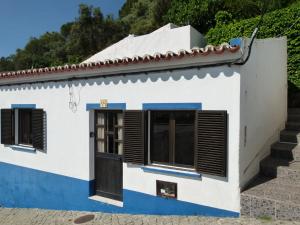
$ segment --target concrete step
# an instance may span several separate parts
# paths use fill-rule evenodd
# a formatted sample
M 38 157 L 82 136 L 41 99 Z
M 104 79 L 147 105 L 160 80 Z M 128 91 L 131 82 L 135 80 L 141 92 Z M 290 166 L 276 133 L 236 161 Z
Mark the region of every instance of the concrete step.
M 298 161 L 293 161 L 289 162 L 289 167 L 283 166 L 281 166 L 277 167 L 277 176 L 278 178 L 282 178 L 283 177 L 288 179 L 294 182 L 296 181 L 300 181 L 300 162 Z
M 241 215 L 256 217 L 261 217 L 266 216 L 274 219 L 289 220 L 295 220 L 300 221 L 300 143 L 300 117 L 300 108 L 293 108 L 288 110 L 288 119 L 285 130 L 281 131 L 280 136 L 280 141 L 275 143 L 271 147 L 271 155 L 267 157 L 260 162 L 260 176 L 248 186 L 246 190 L 241 193 Z
M 287 143 L 275 142 L 271 147 L 271 156 L 274 158 L 279 158 L 283 159 L 290 160 L 300 159 L 300 148 L 297 144 L 293 143 Z
M 293 201 L 293 197 L 300 194 L 300 190 L 298 186 L 283 184 L 279 181 L 281 179 L 279 178 L 272 178 L 260 176 L 256 180 L 242 193 L 255 196 L 268 198 L 280 201 L 288 201 L 293 202 L 297 204 L 300 204 L 300 199 L 297 198 L 296 201 Z
M 275 158 L 269 156 L 260 162 L 260 174 L 267 177 L 274 178 L 279 177 L 283 177 L 288 178 L 292 180 L 300 180 L 300 162 L 298 161 L 291 161 Z
M 281 178 L 270 179 L 269 177 L 258 177 L 245 191 L 241 193 L 241 214 L 245 216 L 257 217 L 261 217 L 265 216 L 270 217 L 274 219 L 289 220 L 300 220 L 300 190 L 299 186 L 289 185 L 282 183 Z
M 274 158 L 270 156 L 268 156 L 260 162 L 260 173 L 263 177 L 264 176 L 272 178 L 276 178 L 278 175 L 278 168 L 284 166 L 284 167 L 288 167 L 289 166 L 289 162 L 288 160 L 278 159 Z
M 288 114 L 288 119 L 287 117 L 288 122 L 300 122 L 300 114 Z
M 298 143 L 300 142 L 300 131 L 298 131 L 284 130 L 280 132 L 280 142 Z
M 286 186 L 290 186 L 297 187 L 300 191 L 300 180 L 298 179 L 292 179 L 289 177 L 278 177 L 273 179 L 275 180 L 271 182 L 275 183 L 273 184 L 275 185 Z
M 300 131 L 300 122 L 294 122 L 288 121 L 286 124 L 286 130 Z
M 290 115 L 295 114 L 299 114 L 300 116 L 300 108 L 288 108 L 288 114 Z

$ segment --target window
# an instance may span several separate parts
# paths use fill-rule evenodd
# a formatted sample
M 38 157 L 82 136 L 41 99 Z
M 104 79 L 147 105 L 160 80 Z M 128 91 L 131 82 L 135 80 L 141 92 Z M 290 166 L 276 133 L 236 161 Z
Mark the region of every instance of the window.
M 109 153 L 122 155 L 123 153 L 123 114 L 122 112 L 114 111 L 97 111 L 96 114 L 97 121 L 96 126 L 96 133 L 97 148 L 97 152 L 104 153 Z
M 144 165 L 148 163 L 173 165 L 187 168 L 188 167 L 193 168 L 200 173 L 224 177 L 227 175 L 227 118 L 228 116 L 227 111 L 207 110 L 173 110 L 152 110 L 148 111 L 138 110 L 125 110 L 124 115 L 124 162 L 140 165 Z
M 179 166 L 187 166 L 191 167 L 194 166 L 194 138 L 195 111 L 151 111 L 151 117 L 150 121 L 151 125 L 150 132 L 150 159 L 152 163 L 160 163 Z
M 8 145 L 23 145 L 30 146 L 37 149 L 41 150 L 45 150 L 45 122 L 44 118 L 45 112 L 41 109 L 25 109 L 1 109 L 1 143 Z

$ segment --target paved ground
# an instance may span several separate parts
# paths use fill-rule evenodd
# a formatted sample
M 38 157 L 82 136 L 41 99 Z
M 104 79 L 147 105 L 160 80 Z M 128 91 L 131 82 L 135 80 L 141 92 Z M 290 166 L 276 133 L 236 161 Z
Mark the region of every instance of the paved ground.
M 254 219 L 245 217 L 236 219 L 226 218 L 194 217 L 196 216 L 189 217 L 167 216 L 152 216 L 132 215 L 114 214 L 92 213 L 95 217 L 92 221 L 82 224 L 87 225 L 158 225 L 219 225 L 256 225 L 260 224 L 264 225 L 271 224 L 281 225 L 300 224 L 300 221 L 297 222 L 293 221 L 273 221 L 267 218 Z M 72 225 L 77 217 L 89 214 L 91 213 L 68 211 L 58 211 L 34 209 L 14 209 L 0 208 L 0 224 L 3 225 Z

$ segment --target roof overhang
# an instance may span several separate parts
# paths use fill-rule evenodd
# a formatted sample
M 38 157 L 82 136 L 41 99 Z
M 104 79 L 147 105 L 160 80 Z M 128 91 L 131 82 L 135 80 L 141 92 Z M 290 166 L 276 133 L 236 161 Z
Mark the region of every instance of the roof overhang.
M 230 63 L 239 61 L 243 56 L 243 48 L 239 46 L 231 46 L 227 45 L 215 47 L 213 46 L 206 46 L 206 49 L 193 49 L 189 51 L 183 50 L 177 53 L 169 52 L 165 54 L 157 54 L 153 56 L 147 55 L 140 57 L 128 58 L 112 60 L 107 60 L 103 62 L 62 66 L 56 67 L 35 69 L 4 73 L 0 73 L 0 86 L 11 85 L 24 84 L 28 83 L 53 82 L 76 79 L 88 79 L 100 77 L 132 75 L 145 72 L 175 70 L 184 69 L 195 67 L 209 67 L 230 64 Z

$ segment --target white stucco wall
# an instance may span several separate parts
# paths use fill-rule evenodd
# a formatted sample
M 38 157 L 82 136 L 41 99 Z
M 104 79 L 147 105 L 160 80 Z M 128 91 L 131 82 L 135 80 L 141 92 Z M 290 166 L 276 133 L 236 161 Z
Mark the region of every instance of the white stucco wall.
M 72 81 L 76 100 L 79 101 L 78 110 L 74 113 L 69 108 L 69 93 L 68 82 L 51 82 L 40 84 L 17 85 L 0 87 L 0 108 L 10 108 L 12 104 L 36 104 L 37 108 L 43 108 L 47 114 L 47 152 L 27 152 L 13 149 L 7 146 L 0 145 L 0 161 L 39 170 L 86 180 L 94 180 L 94 166 L 93 139 L 89 137 L 93 121 L 92 112 L 86 111 L 86 103 L 99 103 L 100 99 L 107 99 L 109 103 L 127 103 L 127 109 L 142 109 L 142 103 L 178 103 L 191 102 L 202 103 L 202 110 L 228 110 L 228 178 L 221 178 L 209 176 L 203 174 L 201 179 L 186 178 L 145 172 L 139 167 L 123 164 L 123 188 L 156 196 L 156 179 L 178 183 L 178 200 L 239 212 L 240 207 L 239 196 L 240 187 L 244 186 L 259 170 L 259 161 L 270 153 L 270 145 L 278 139 L 279 131 L 284 127 L 287 111 L 287 58 L 286 39 L 277 39 L 255 40 L 250 60 L 243 66 L 223 66 L 197 69 L 175 70 L 183 64 L 192 66 L 197 64 L 202 65 L 206 64 L 207 57 L 183 59 L 177 62 L 170 61 L 139 65 L 128 66 L 123 68 L 127 72 L 143 69 L 164 68 L 169 67 L 174 69 L 166 72 L 150 72 L 131 75 Z M 210 55 L 210 62 L 220 60 L 230 60 L 239 57 L 240 52 L 233 55 L 223 53 L 222 58 L 218 55 Z M 96 75 L 98 70 L 88 71 L 71 72 L 63 76 Z M 40 78 L 22 78 L 28 81 L 32 79 L 45 79 L 58 78 L 62 75 L 57 73 L 44 76 Z M 114 73 L 115 67 L 100 68 L 105 75 Z
M 93 152 L 91 148 L 92 142 L 89 136 L 89 128 L 91 123 L 90 112 L 86 111 L 86 103 L 99 103 L 100 99 L 108 99 L 108 103 L 127 103 L 127 109 L 141 109 L 143 103 L 170 103 L 201 102 L 204 110 L 228 110 L 228 123 L 228 177 L 224 179 L 205 175 L 199 180 L 176 177 L 169 175 L 160 175 L 143 171 L 140 167 L 133 167 L 123 163 L 123 188 L 156 196 L 156 179 L 160 179 L 178 183 L 178 199 L 199 204 L 239 212 L 239 172 L 238 168 L 239 162 L 238 154 L 239 150 L 240 90 L 240 82 L 239 67 L 230 67 L 224 66 L 203 69 L 193 69 L 177 71 L 113 77 L 99 78 L 94 80 L 76 81 L 75 93 L 77 98 L 80 89 L 80 101 L 77 112 L 73 113 L 69 108 L 69 93 L 67 82 L 12 86 L 13 87 L 0 87 L 0 93 L 1 97 L 0 108 L 10 108 L 12 104 L 36 104 L 38 108 L 43 108 L 47 114 L 47 153 L 37 152 L 33 153 L 13 150 L 0 144 L 0 155 L 1 161 L 17 165 L 86 180 L 94 180 L 93 167 Z
M 270 145 L 279 140 L 279 133 L 284 127 L 287 114 L 287 43 L 286 38 L 269 39 L 255 40 L 253 46 L 251 56 L 248 62 L 241 69 L 241 119 L 240 128 L 241 132 L 240 141 L 240 177 L 241 187 L 245 186 L 249 180 L 259 172 L 259 162 L 270 153 Z

